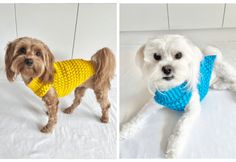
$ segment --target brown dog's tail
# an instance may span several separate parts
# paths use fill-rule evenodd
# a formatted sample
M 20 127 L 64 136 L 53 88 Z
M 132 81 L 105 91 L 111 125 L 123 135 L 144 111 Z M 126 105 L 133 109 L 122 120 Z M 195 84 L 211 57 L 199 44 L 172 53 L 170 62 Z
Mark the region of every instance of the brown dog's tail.
M 103 88 L 104 86 L 108 86 L 110 89 L 110 82 L 114 75 L 115 69 L 116 64 L 115 57 L 110 49 L 105 47 L 97 51 L 91 58 L 91 60 L 93 64 L 95 67 L 96 72 L 94 76 L 94 84 L 99 88 Z

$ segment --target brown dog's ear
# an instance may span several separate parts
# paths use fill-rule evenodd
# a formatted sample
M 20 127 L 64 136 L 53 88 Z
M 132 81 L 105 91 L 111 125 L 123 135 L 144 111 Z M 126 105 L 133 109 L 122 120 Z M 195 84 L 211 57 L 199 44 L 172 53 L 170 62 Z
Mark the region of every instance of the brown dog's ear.
M 144 62 L 144 51 L 145 45 L 142 45 L 139 49 L 136 54 L 135 61 L 137 66 L 138 66 L 142 69 Z
M 54 57 L 52 53 L 46 45 L 44 45 L 45 50 L 46 48 L 45 62 L 45 66 L 46 64 L 45 70 L 43 74 L 40 78 L 41 81 L 45 83 L 49 83 L 53 82 L 54 78 L 54 74 L 55 70 L 53 64 L 54 66 Z
M 13 56 L 14 50 L 14 43 L 10 42 L 11 43 L 8 43 L 5 55 L 5 68 L 7 79 L 10 81 L 14 81 L 15 72 L 12 71 L 11 68 Z

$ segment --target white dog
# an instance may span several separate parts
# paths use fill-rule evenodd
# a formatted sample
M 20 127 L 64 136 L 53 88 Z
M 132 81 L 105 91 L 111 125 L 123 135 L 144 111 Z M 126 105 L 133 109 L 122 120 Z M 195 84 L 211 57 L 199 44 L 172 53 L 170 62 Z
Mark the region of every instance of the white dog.
M 177 123 L 175 128 L 169 138 L 165 155 L 166 158 L 173 158 L 178 157 L 182 150 L 191 128 L 196 117 L 200 114 L 201 108 L 200 100 L 201 98 L 198 86 L 200 83 L 200 78 L 202 74 L 200 73 L 201 61 L 208 55 L 216 55 L 213 65 L 213 71 L 211 75 L 211 79 L 207 85 L 214 89 L 223 89 L 236 90 L 236 75 L 232 66 L 223 61 L 221 52 L 217 48 L 209 46 L 203 52 L 196 46 L 184 37 L 179 35 L 166 35 L 165 37 L 149 40 L 138 50 L 136 57 L 137 65 L 141 68 L 147 83 L 149 91 L 156 97 L 156 92 L 161 93 L 185 83 L 188 90 L 191 94 L 189 101 L 184 108 L 184 113 Z M 132 120 L 122 126 L 120 135 L 121 139 L 126 139 L 132 137 L 144 124 L 146 119 L 152 114 L 163 107 L 163 106 L 157 103 L 153 97 Z

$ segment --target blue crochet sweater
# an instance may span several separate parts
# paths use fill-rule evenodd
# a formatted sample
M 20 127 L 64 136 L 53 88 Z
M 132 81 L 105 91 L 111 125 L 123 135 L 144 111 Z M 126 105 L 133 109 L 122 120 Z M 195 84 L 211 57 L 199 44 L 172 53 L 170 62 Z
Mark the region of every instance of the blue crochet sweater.
M 191 99 L 192 93 L 189 89 L 187 82 L 185 82 L 177 86 L 166 91 L 158 91 L 158 89 L 155 93 L 154 99 L 157 103 L 166 107 L 167 108 L 178 111 L 184 111 L 184 109 Z M 205 56 L 203 60 L 201 61 L 200 66 L 200 74 L 198 86 L 198 90 L 200 97 L 200 102 L 205 97 L 209 89 L 209 87 L 211 76 L 213 70 L 214 64 L 216 57 L 215 55 L 211 55 L 209 56 Z

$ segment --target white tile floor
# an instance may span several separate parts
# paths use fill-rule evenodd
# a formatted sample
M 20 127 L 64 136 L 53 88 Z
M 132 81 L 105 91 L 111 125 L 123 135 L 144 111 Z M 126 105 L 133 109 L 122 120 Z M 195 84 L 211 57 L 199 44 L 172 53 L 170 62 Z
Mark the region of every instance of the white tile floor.
M 225 59 L 236 68 L 236 29 L 229 29 L 227 30 L 200 30 L 196 31 L 192 30 L 186 31 L 173 31 L 143 32 L 127 32 L 121 33 L 121 48 L 120 56 L 122 64 L 121 69 L 120 82 L 120 115 L 121 123 L 128 121 L 143 106 L 150 96 L 146 89 L 145 84 L 142 80 L 141 74 L 139 70 L 135 65 L 134 60 L 135 54 L 138 49 L 147 39 L 169 33 L 181 34 L 185 35 L 202 48 L 207 45 L 214 45 L 221 49 Z M 200 118 L 197 120 L 186 146 L 182 158 L 236 158 L 236 138 L 235 140 L 236 130 L 235 118 L 236 116 L 236 93 L 217 91 L 210 91 L 206 99 L 202 103 L 202 112 Z M 150 118 L 144 129 L 133 138 L 120 143 L 120 154 L 121 158 L 163 158 L 163 153 L 166 147 L 167 139 L 181 114 L 167 110 L 162 110 Z

